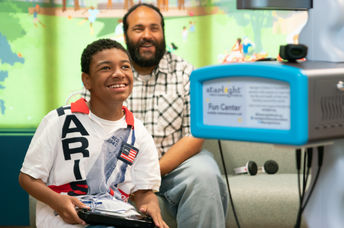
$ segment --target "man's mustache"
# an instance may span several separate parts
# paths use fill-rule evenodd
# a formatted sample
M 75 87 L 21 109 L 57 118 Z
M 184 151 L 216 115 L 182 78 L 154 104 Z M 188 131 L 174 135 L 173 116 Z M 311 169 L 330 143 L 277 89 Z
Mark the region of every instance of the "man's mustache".
M 147 44 L 152 44 L 153 46 L 157 46 L 156 42 L 152 40 L 144 39 L 138 43 L 138 46 L 143 46 Z

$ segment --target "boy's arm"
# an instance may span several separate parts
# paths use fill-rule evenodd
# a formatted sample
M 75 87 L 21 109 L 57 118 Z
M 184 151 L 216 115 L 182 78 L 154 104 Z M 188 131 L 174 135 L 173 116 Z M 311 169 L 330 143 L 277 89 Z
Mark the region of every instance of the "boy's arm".
M 163 228 L 168 228 L 168 225 L 162 220 L 159 204 L 158 199 L 154 192 L 151 190 L 139 190 L 132 194 L 130 198 L 134 203 L 135 204 L 137 209 L 142 213 L 147 214 L 151 216 L 154 222 L 156 227 Z
M 51 190 L 42 180 L 34 178 L 24 173 L 20 172 L 19 177 L 19 183 L 23 189 L 27 191 L 31 195 L 38 200 L 42 201 L 48 205 L 57 212 L 66 223 L 73 224 L 80 224 L 87 225 L 84 221 L 79 218 L 75 209 L 76 206 L 82 208 L 86 206 L 76 198 L 71 196 L 66 195 L 62 195 Z

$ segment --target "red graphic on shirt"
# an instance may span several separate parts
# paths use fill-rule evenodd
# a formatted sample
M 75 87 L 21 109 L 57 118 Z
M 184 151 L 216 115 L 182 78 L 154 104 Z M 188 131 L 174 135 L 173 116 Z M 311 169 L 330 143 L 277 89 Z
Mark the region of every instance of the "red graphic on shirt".
M 54 191 L 58 193 L 66 193 L 69 195 L 73 196 L 82 195 L 86 195 L 88 191 L 88 186 L 86 180 L 82 181 L 79 181 L 73 182 L 58 186 L 54 185 L 49 185 L 48 187 L 52 189 Z

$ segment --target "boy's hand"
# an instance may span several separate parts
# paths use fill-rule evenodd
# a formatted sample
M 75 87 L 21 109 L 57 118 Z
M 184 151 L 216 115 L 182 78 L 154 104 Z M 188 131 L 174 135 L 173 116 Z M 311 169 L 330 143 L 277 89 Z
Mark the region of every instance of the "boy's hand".
M 71 196 L 66 195 L 62 195 L 56 192 L 51 189 L 40 179 L 36 179 L 24 173 L 20 173 L 19 178 L 19 182 L 22 187 L 31 195 L 37 199 L 45 203 L 51 207 L 66 223 L 73 224 L 87 224 L 83 220 L 78 217 L 75 207 L 84 208 L 89 208 L 81 202 L 76 198 Z
M 149 215 L 153 220 L 156 227 L 163 228 L 169 228 L 167 224 L 164 221 L 161 216 L 160 209 L 160 208 L 155 206 L 154 204 L 150 205 L 149 206 L 149 202 L 148 204 L 142 205 L 139 209 L 139 210 L 141 213 Z
M 66 195 L 59 195 L 58 200 L 57 198 L 55 203 L 54 201 L 53 207 L 57 213 L 66 223 L 73 224 L 79 224 L 86 225 L 85 221 L 79 218 L 75 208 L 77 207 L 82 208 L 89 208 L 85 205 L 75 197 L 70 196 Z
M 157 197 L 153 191 L 151 190 L 139 190 L 132 194 L 131 196 L 131 200 L 135 203 L 136 207 L 141 213 L 149 215 L 153 220 L 154 223 L 156 227 L 161 228 L 168 228 L 168 226 L 164 221 L 162 218 L 160 211 L 159 203 Z

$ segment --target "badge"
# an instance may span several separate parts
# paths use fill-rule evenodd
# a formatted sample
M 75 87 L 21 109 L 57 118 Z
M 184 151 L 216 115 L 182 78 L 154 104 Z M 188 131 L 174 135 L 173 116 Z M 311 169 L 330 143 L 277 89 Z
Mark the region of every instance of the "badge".
M 131 145 L 126 143 L 123 143 L 120 154 L 119 153 L 118 159 L 119 159 L 126 163 L 130 165 L 132 165 L 139 151 L 138 149 Z

